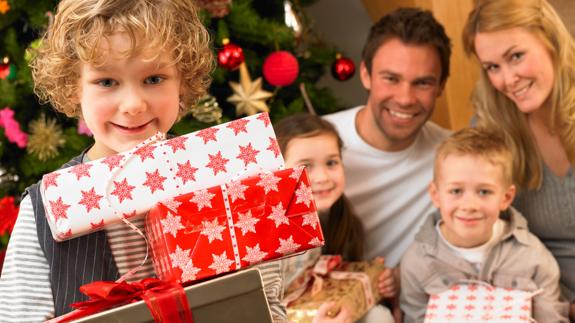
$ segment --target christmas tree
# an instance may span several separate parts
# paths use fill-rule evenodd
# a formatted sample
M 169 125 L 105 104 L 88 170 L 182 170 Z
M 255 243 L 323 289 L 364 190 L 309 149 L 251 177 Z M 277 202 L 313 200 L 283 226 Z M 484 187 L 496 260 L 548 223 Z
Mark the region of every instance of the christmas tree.
M 309 0 L 196 0 L 201 8 L 202 19 L 212 35 L 218 66 L 214 72 L 210 95 L 199 102 L 193 112 L 175 125 L 172 130 L 177 136 L 250 114 L 268 110 L 273 122 L 293 113 L 313 109 L 319 114 L 334 112 L 339 108 L 338 101 L 328 89 L 317 88 L 316 82 L 336 61 L 336 49 L 320 40 L 310 28 L 310 22 L 305 13 L 305 7 L 316 1 Z M 17 203 L 18 197 L 26 187 L 38 181 L 43 174 L 55 170 L 92 143 L 91 135 L 79 121 L 55 112 L 50 106 L 40 104 L 33 91 L 33 82 L 28 64 L 40 37 L 52 19 L 58 0 L 0 0 L 0 199 L 4 206 L 0 211 L 0 223 L 7 223 L 15 218 L 11 203 Z M 7 235 L 1 231 L 0 251 L 7 241 Z M 344 69 L 337 77 L 344 77 L 349 71 Z

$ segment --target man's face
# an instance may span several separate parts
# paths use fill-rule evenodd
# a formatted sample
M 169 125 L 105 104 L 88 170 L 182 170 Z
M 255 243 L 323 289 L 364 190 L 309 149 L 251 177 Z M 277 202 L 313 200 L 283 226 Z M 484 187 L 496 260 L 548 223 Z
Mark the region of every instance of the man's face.
M 367 107 L 368 119 L 372 121 L 359 126 L 360 133 L 363 137 L 367 137 L 377 148 L 388 151 L 396 151 L 405 149 L 414 141 L 420 129 L 430 117 L 433 112 L 436 98 L 441 94 L 444 85 L 441 81 L 441 64 L 439 54 L 436 48 L 431 45 L 420 45 L 406 44 L 396 38 L 392 38 L 382 44 L 373 57 L 371 74 L 367 69 L 363 61 L 361 65 L 361 79 L 364 86 L 369 92 Z

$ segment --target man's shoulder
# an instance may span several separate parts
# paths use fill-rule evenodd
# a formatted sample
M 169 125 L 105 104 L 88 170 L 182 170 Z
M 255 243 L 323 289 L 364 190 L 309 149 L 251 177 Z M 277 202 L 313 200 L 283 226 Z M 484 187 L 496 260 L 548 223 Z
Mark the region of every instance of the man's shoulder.
M 452 131 L 448 129 L 443 128 L 435 123 L 431 121 L 427 121 L 421 130 L 421 134 L 426 142 L 436 144 L 441 142 L 451 135 Z

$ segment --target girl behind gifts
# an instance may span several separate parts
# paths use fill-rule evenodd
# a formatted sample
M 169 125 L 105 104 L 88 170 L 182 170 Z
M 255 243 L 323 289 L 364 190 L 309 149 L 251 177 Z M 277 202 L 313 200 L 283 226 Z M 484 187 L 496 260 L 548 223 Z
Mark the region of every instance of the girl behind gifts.
M 317 116 L 304 113 L 298 113 L 282 120 L 274 126 L 280 148 L 284 157 L 287 167 L 305 166 L 309 175 L 312 191 L 319 215 L 321 227 L 325 237 L 325 244 L 323 248 L 313 249 L 301 255 L 288 258 L 283 261 L 284 280 L 287 286 L 291 282 L 307 268 L 315 263 L 321 254 L 341 255 L 344 261 L 359 261 L 363 259 L 363 247 L 364 237 L 361 223 L 354 213 L 351 205 L 343 193 L 345 182 L 345 176 L 341 156 L 342 142 L 337 132 L 331 123 Z M 395 281 L 391 269 L 387 269 L 380 274 L 378 287 L 381 295 L 387 298 L 395 296 Z M 381 306 L 369 312 L 368 316 L 380 316 L 375 320 L 369 319 L 369 322 L 383 322 L 392 321 L 389 311 Z
M 198 17 L 193 0 L 63 0 L 59 4 L 54 21 L 44 36 L 32 67 L 36 90 L 41 99 L 52 104 L 57 111 L 83 119 L 94 136 L 94 144 L 62 167 L 73 166 L 128 150 L 160 131 L 165 133 L 205 92 L 210 82 L 209 74 L 213 66 L 213 60 L 208 33 Z M 6 260 L 0 281 L 0 321 L 5 322 L 39 322 L 71 311 L 69 304 L 87 299 L 79 291 L 80 286 L 98 280 L 113 281 L 140 265 L 146 254 L 145 240 L 123 223 L 83 236 L 63 242 L 54 242 L 47 223 L 39 190 L 39 183 L 27 188 L 20 207 L 20 211 L 7 251 Z M 285 310 L 279 302 L 282 287 L 279 261 L 260 265 L 266 294 L 274 319 L 279 322 L 285 321 Z M 136 275 L 130 276 L 127 280 L 136 280 L 154 275 L 152 264 L 148 259 Z M 144 227 L 142 219 L 134 221 L 135 226 Z

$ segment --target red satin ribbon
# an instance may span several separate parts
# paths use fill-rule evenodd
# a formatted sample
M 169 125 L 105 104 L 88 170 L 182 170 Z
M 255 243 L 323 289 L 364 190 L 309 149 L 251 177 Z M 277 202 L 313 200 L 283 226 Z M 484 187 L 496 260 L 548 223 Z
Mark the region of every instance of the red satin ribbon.
M 182 286 L 176 283 L 163 281 L 156 278 L 147 278 L 137 282 L 130 283 L 122 282 L 97 281 L 80 287 L 81 292 L 90 297 L 88 301 L 78 302 L 70 305 L 77 310 L 48 321 L 52 323 L 67 322 L 112 308 L 123 305 L 143 299 L 146 303 L 153 317 L 156 322 L 172 322 L 193 323 L 191 312 L 189 308 L 186 296 Z

